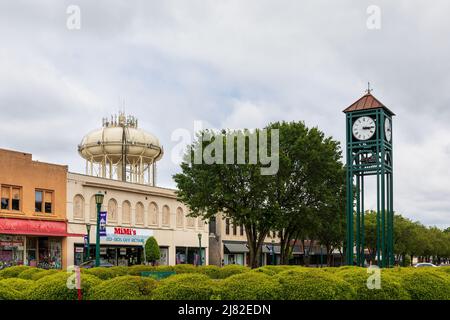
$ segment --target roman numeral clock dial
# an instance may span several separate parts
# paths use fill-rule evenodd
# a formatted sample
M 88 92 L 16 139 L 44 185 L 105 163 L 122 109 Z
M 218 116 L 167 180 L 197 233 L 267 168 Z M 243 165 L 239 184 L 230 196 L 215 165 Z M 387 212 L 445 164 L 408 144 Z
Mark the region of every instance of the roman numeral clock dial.
M 356 139 L 361 140 L 367 140 L 371 138 L 374 134 L 376 129 L 375 128 L 375 124 L 374 120 L 370 117 L 366 116 L 362 116 L 357 119 L 356 120 L 353 124 L 352 129 L 353 135 Z

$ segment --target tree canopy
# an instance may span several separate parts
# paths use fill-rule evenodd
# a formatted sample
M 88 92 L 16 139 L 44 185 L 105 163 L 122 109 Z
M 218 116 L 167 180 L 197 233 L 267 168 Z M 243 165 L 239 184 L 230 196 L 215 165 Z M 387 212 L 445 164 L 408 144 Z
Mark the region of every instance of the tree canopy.
M 342 194 L 344 179 L 339 143 L 324 135 L 318 128 L 307 128 L 303 122 L 278 122 L 251 133 L 245 130 L 215 132 L 205 131 L 199 133 L 196 140 L 189 148 L 181 165 L 182 173 L 173 176 L 178 188 L 177 197 L 188 206 L 192 216 L 201 216 L 206 220 L 220 212 L 234 224 L 245 226 L 250 258 L 250 266 L 258 267 L 261 246 L 270 231 L 278 232 L 281 239 L 282 263 L 287 263 L 293 241 L 313 236 L 325 235 L 325 228 L 330 228 L 331 222 L 335 222 L 340 227 L 342 209 L 340 201 L 336 197 Z M 277 160 L 277 170 L 267 174 L 263 170 L 274 166 L 263 159 L 269 152 L 273 160 Z M 205 157 L 205 152 L 212 152 L 209 156 L 216 161 L 193 161 L 199 154 Z M 325 241 L 331 245 L 341 236 L 339 232 L 333 238 Z M 257 150 L 251 150 L 251 141 L 258 141 Z M 229 159 L 229 150 L 233 150 L 233 162 Z M 320 224 L 321 217 L 328 221 Z M 202 138 L 206 135 L 210 138 L 206 141 Z

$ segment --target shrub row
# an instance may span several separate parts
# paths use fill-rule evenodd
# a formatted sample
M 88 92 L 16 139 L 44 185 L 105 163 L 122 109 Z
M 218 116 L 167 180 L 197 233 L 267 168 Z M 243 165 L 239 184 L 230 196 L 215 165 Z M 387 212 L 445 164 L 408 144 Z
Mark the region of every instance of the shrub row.
M 83 272 L 89 274 L 94 275 L 103 280 L 111 279 L 115 277 L 128 275 L 137 276 L 141 276 L 143 272 L 175 272 L 176 274 L 195 273 L 200 273 L 205 275 L 212 279 L 224 279 L 235 274 L 238 274 L 250 271 L 250 268 L 238 265 L 229 265 L 221 268 L 219 267 L 210 265 L 206 266 L 197 267 L 193 265 L 180 264 L 175 266 L 157 266 L 137 265 L 129 267 L 120 267 L 122 266 L 107 268 L 99 268 L 83 269 Z
M 185 265 L 179 265 L 172 267 L 161 267 L 141 266 L 83 269 L 81 275 L 81 291 L 83 299 L 102 300 L 139 300 L 143 299 L 164 300 L 207 300 L 211 299 L 232 300 L 278 300 L 343 300 L 352 299 L 367 300 L 450 299 L 450 274 L 447 268 L 426 269 L 404 268 L 385 269 L 381 271 L 380 276 L 376 273 L 370 274 L 367 269 L 358 267 L 324 268 L 319 269 L 294 266 L 267 266 L 252 270 L 239 266 L 229 266 L 221 268 L 213 266 L 196 267 Z M 78 293 L 75 287 L 75 275 L 66 272 L 25 267 L 13 267 L 0 271 L 0 299 L 63 300 L 73 300 L 78 298 Z M 144 271 L 174 271 L 178 273 L 160 281 L 139 275 Z

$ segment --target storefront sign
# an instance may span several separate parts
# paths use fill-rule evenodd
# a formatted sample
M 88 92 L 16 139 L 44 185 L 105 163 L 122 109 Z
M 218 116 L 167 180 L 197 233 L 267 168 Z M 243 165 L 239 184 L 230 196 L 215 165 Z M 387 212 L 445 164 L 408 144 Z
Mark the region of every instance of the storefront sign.
M 130 228 L 116 227 L 106 227 L 106 242 L 113 242 L 117 243 L 126 244 L 143 245 L 148 237 L 153 236 L 153 230 L 143 229 Z
M 62 221 L 48 221 L 34 220 L 7 218 L 2 218 L 0 221 L 0 234 L 32 235 L 53 236 L 67 236 L 66 222 Z
M 106 228 L 107 212 L 105 211 L 99 213 L 100 217 L 100 223 L 99 221 L 100 227 L 99 229 L 100 237 L 105 237 L 107 235 Z
M 84 252 L 84 248 L 82 247 L 75 247 L 75 252 L 78 253 L 83 253 Z

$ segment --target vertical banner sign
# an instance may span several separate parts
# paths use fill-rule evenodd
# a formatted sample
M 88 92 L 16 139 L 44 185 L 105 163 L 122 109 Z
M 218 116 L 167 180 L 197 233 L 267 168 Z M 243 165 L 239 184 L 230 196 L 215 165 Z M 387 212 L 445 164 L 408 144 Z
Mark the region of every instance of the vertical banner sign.
M 106 237 L 106 226 L 107 212 L 105 211 L 101 212 L 100 213 L 100 222 L 99 233 L 101 237 Z
M 84 237 L 84 247 L 87 247 L 87 241 L 88 243 L 87 239 L 87 235 L 84 235 L 83 239 Z

